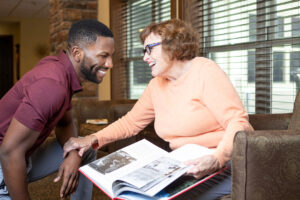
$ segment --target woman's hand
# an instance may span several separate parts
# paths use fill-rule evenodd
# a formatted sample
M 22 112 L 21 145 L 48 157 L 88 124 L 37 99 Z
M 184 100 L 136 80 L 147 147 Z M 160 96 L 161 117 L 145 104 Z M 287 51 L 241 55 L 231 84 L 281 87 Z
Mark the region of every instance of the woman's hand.
M 206 175 L 208 175 L 220 169 L 221 167 L 221 166 L 216 156 L 214 155 L 207 155 L 196 159 L 190 160 L 185 162 L 186 165 L 193 165 L 193 167 L 185 174 L 193 176 L 197 179 L 201 178 Z
M 98 146 L 98 140 L 96 136 L 92 135 L 90 135 L 83 137 L 79 138 L 75 138 L 73 137 L 68 140 L 64 145 L 64 159 L 68 153 L 72 150 L 78 150 L 78 155 L 82 157 L 83 154 L 91 147 Z

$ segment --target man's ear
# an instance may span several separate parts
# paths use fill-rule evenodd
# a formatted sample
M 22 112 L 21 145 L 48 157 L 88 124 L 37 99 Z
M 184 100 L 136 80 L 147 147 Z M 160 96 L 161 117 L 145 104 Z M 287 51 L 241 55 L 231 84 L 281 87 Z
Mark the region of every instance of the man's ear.
M 84 54 L 83 50 L 79 47 L 77 46 L 73 46 L 71 50 L 72 51 L 71 54 L 74 60 L 74 61 L 79 63 L 83 58 Z

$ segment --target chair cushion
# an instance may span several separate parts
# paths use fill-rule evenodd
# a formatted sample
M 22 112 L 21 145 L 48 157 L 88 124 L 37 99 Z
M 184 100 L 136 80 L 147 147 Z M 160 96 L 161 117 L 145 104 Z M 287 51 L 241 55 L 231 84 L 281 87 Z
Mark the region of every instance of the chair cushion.
M 290 130 L 300 130 L 300 91 L 298 91 L 294 104 L 293 114 L 289 125 L 288 128 Z
M 300 148 L 300 131 L 296 130 L 281 130 L 279 131 L 266 131 L 238 132 L 235 137 L 234 142 L 234 146 L 232 158 L 232 199 L 243 200 L 266 200 L 299 199 L 300 195 Z

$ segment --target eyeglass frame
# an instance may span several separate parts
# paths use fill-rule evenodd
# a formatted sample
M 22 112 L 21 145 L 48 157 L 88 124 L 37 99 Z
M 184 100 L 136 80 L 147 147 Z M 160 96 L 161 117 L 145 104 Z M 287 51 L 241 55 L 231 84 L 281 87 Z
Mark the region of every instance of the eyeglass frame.
M 149 56 L 151 54 L 152 48 L 156 46 L 161 44 L 161 42 L 156 42 L 158 43 L 154 43 L 146 45 L 144 49 L 143 50 L 144 55 L 147 53 Z

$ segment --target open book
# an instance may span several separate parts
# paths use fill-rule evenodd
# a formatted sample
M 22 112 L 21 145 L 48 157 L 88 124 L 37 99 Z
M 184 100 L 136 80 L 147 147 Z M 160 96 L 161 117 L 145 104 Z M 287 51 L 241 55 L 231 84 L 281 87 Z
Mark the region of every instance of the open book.
M 185 161 L 206 155 L 211 154 L 215 151 L 195 144 L 187 144 L 171 152 L 168 152 L 164 150 L 144 139 L 121 149 L 97 160 L 80 168 L 79 171 L 83 174 L 112 199 L 170 199 L 178 195 L 203 182 L 221 171 L 203 179 L 196 179 L 186 176 L 182 176 L 190 168 L 182 163 Z

